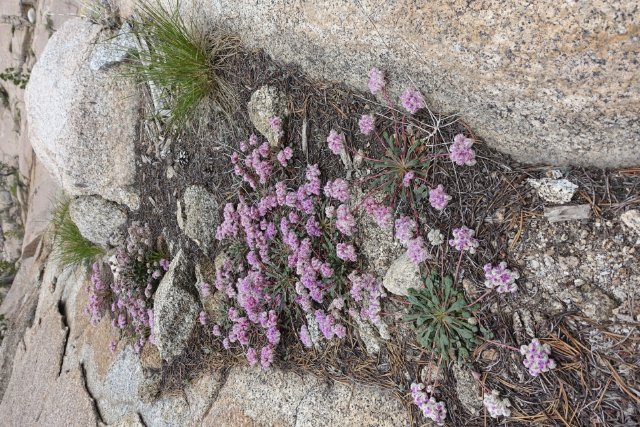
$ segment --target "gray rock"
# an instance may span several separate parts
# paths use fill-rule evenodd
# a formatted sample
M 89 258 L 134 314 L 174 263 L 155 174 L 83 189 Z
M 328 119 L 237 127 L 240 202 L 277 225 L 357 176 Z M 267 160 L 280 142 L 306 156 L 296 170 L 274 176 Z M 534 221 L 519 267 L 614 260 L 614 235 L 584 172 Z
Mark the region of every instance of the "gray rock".
M 279 134 L 270 126 L 269 119 L 273 117 L 277 117 L 281 119 L 283 123 L 289 114 L 286 96 L 280 92 L 275 87 L 269 86 L 263 86 L 253 93 L 248 104 L 248 110 L 249 116 L 254 126 L 269 142 L 272 147 L 277 147 L 281 144 L 282 134 Z
M 75 199 L 70 203 L 69 210 L 71 218 L 78 228 L 82 236 L 94 243 L 105 248 L 114 247 L 120 244 L 124 241 L 124 229 L 127 219 L 126 213 L 115 203 L 106 200 L 98 196 L 82 196 Z
M 359 318 L 356 318 L 357 330 L 359 335 L 365 346 L 367 353 L 371 355 L 377 355 L 380 351 L 380 344 L 374 329 L 371 324 Z
M 478 382 L 473 378 L 472 374 L 469 370 L 469 368 L 465 368 L 455 363 L 451 369 L 456 380 L 456 390 L 458 398 L 465 409 L 473 415 L 478 415 L 483 406 L 482 395 Z
M 640 237 L 640 211 L 635 209 L 624 212 L 620 217 L 622 221 L 628 228 L 634 232 Z
M 80 18 L 75 18 L 67 21 L 51 38 L 32 71 L 25 95 L 25 100 L 30 141 L 38 158 L 69 195 L 99 195 L 106 199 L 137 209 L 139 205 L 139 197 L 135 188 L 135 158 L 134 143 L 137 138 L 140 98 L 134 82 L 123 77 L 116 67 L 94 72 L 89 66 L 90 59 L 96 48 L 96 42 L 102 39 L 101 27 Z
M 6 209 L 10 208 L 13 204 L 13 200 L 10 192 L 4 189 L 0 189 L 0 211 L 4 211 Z
M 171 262 L 169 269 L 162 279 L 154 298 L 154 333 L 157 347 L 163 360 L 170 360 L 182 353 L 193 330 L 200 307 L 194 294 L 195 289 L 188 289 L 195 284 L 194 274 L 191 266 L 181 249 Z
M 417 86 L 427 95 L 431 110 L 461 113 L 465 123 L 491 146 L 508 153 L 521 161 L 536 163 L 593 165 L 603 167 L 634 166 L 640 163 L 640 151 L 637 147 L 640 131 L 640 105 L 633 100 L 640 98 L 640 87 L 635 60 L 640 53 L 636 29 L 640 23 L 640 14 L 634 12 L 637 0 L 593 0 L 587 8 L 575 3 L 541 0 L 532 5 L 524 2 L 475 2 L 461 8 L 459 3 L 440 0 L 425 2 L 411 0 L 371 3 L 352 1 L 327 1 L 315 2 L 274 0 L 267 9 L 260 2 L 241 0 L 230 3 L 216 1 L 203 9 L 197 0 L 183 0 L 180 6 L 229 27 L 251 48 L 262 48 L 276 60 L 297 65 L 312 77 L 342 82 L 367 91 L 367 72 L 373 65 L 384 69 L 391 78 L 389 83 L 392 100 L 407 86 Z
M 535 189 L 538 195 L 544 200 L 550 203 L 559 204 L 564 204 L 570 202 L 578 186 L 565 179 L 557 179 L 543 178 L 541 179 L 527 179 L 528 183 Z
M 195 241 L 207 254 L 210 251 L 215 240 L 215 232 L 219 223 L 218 210 L 219 205 L 217 199 L 205 188 L 201 186 L 191 186 L 186 189 L 183 198 L 183 204 L 178 205 L 178 224 L 188 237 Z
M 390 292 L 397 295 L 405 296 L 409 295 L 408 290 L 412 288 L 418 288 L 422 287 L 422 281 L 419 266 L 412 262 L 406 254 L 403 254 L 394 261 L 388 270 L 383 280 L 383 286 Z
M 89 67 L 92 71 L 97 71 L 122 62 L 128 57 L 130 50 L 137 47 L 137 43 L 135 37 L 129 24 L 125 23 L 114 37 L 105 40 L 97 44 L 90 58 Z

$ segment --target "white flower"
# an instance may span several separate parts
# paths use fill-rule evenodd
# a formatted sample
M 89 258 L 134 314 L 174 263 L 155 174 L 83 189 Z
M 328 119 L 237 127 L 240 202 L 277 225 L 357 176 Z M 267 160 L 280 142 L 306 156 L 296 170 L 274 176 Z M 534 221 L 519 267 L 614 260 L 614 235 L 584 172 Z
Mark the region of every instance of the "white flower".
M 485 407 L 489 413 L 492 418 L 497 418 L 500 416 L 510 417 L 511 412 L 509 408 L 511 406 L 510 402 L 507 398 L 503 399 L 499 399 L 499 391 L 493 390 L 491 394 L 486 396 L 483 401 Z
M 439 229 L 431 229 L 427 235 L 427 238 L 431 245 L 436 246 L 441 245 L 444 241 L 444 237 L 442 233 L 441 233 Z

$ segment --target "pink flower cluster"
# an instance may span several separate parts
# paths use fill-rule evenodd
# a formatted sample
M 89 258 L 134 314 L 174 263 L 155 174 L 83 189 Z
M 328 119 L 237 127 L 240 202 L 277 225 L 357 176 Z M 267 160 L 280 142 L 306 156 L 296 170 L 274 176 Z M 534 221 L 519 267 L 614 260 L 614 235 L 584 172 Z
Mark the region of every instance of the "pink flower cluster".
M 344 149 L 345 138 L 343 133 L 339 133 L 332 129 L 329 135 L 326 140 L 328 146 L 332 153 L 339 156 Z
M 343 203 L 346 202 L 349 196 L 349 190 L 348 183 L 343 179 L 338 178 L 337 180 L 327 182 L 324 188 L 324 193 L 327 197 L 335 199 Z
M 485 273 L 485 286 L 490 289 L 495 288 L 497 293 L 505 293 L 509 292 L 512 293 L 517 290 L 517 284 L 514 282 L 520 277 L 518 272 L 507 269 L 507 262 L 500 262 L 499 264 L 494 266 L 489 263 L 484 266 L 483 269 Z
M 129 227 L 127 243 L 122 247 L 118 248 L 116 253 L 110 260 L 112 277 L 108 284 L 104 281 L 105 273 L 97 263 L 93 265 L 91 283 L 88 288 L 89 300 L 85 313 L 90 317 L 91 323 L 95 325 L 108 310 L 110 314 L 112 326 L 120 330 L 123 335 L 133 341 L 134 351 L 139 352 L 147 341 L 154 343 L 153 330 L 153 295 L 168 266 L 168 260 L 152 261 L 149 256 L 153 253 L 151 234 L 148 226 L 135 222 Z
M 454 237 L 453 239 L 449 240 L 449 245 L 459 251 L 468 251 L 472 254 L 474 253 L 479 244 L 478 240 L 474 238 L 475 231 L 464 226 L 460 228 L 453 229 L 452 233 Z
M 400 100 L 403 106 L 409 113 L 414 114 L 426 106 L 422 94 L 418 90 L 411 88 L 407 88 L 403 93 L 400 98 Z
M 425 417 L 430 419 L 438 425 L 444 425 L 444 421 L 446 418 L 447 411 L 443 402 L 437 402 L 433 396 L 430 397 L 424 390 L 425 388 L 422 383 L 411 383 L 411 393 L 414 403 L 422 412 Z M 429 388 L 427 390 L 429 393 Z
M 451 197 L 444 191 L 444 187 L 440 184 L 435 188 L 430 190 L 429 195 L 429 201 L 431 206 L 435 209 L 440 211 L 445 209 Z
M 372 216 L 379 227 L 383 228 L 389 225 L 391 221 L 392 217 L 392 209 L 389 207 L 378 203 L 371 197 L 369 197 L 364 200 L 363 205 L 365 211 L 368 215 Z
M 501 399 L 498 390 L 492 390 L 491 394 L 484 396 L 483 403 L 489 414 L 492 418 L 497 418 L 500 416 L 510 417 L 511 411 L 509 408 L 511 405 L 507 398 Z
M 416 229 L 416 225 L 415 221 L 406 216 L 402 216 L 395 221 L 395 229 L 396 237 L 407 249 L 406 254 L 411 261 L 416 264 L 420 264 L 430 257 L 425 247 L 423 238 L 419 235 L 415 235 Z
M 358 302 L 361 307 L 359 313 L 354 309 L 349 310 L 352 317 L 359 317 L 363 319 L 368 320 L 377 326 L 382 326 L 381 311 L 381 301 L 386 295 L 381 284 L 374 275 L 367 273 L 360 275 L 354 271 L 347 276 L 351 284 L 350 294 L 354 301 Z
M 234 166 L 234 173 L 250 185 L 252 189 L 256 189 L 257 185 L 256 180 L 256 176 L 261 186 L 266 184 L 272 172 L 272 166 L 269 160 L 270 149 L 268 141 L 258 146 L 258 141 L 256 135 L 252 134 L 247 142 L 240 142 L 240 148 L 243 153 L 248 151 L 250 147 L 255 147 L 251 152 L 247 154 L 244 160 L 244 166 L 241 165 L 238 153 L 234 152 L 230 158 L 231 162 Z
M 542 345 L 538 339 L 533 339 L 529 345 L 522 345 L 519 352 L 526 357 L 523 362 L 524 366 L 528 368 L 529 372 L 532 376 L 537 376 L 542 373 L 555 368 L 556 364 L 554 360 L 549 357 L 551 350 L 549 345 L 547 344 Z
M 357 261 L 356 247 L 349 240 L 355 229 L 355 218 L 346 203 L 349 193 L 348 183 L 341 179 L 328 182 L 322 187 L 318 165 L 309 165 L 305 174 L 305 182 L 296 188 L 289 188 L 287 182 L 281 180 L 240 198 L 237 204 L 228 203 L 224 208 L 223 221 L 216 230 L 217 240 L 232 240 L 242 245 L 246 254 L 244 260 L 227 260 L 217 267 L 215 286 L 226 298 L 228 322 L 217 322 L 213 327 L 214 335 L 219 336 L 225 348 L 238 344 L 245 350 L 249 364 L 260 364 L 265 368 L 271 364 L 280 339 L 280 321 L 277 314 L 283 311 L 288 294 L 307 316 L 313 316 L 325 339 L 345 337 L 344 312 L 347 304 L 351 310 L 356 307 L 373 320 L 379 318 L 381 290 L 371 285 L 348 300 L 336 293 L 346 278 L 336 277 L 336 271 L 344 271 L 345 264 Z M 307 327 L 301 324 L 299 336 L 302 343 L 308 347 L 312 345 Z M 336 253 L 327 253 L 326 239 L 331 239 Z M 336 207 L 330 204 L 332 199 L 341 203 Z M 318 209 L 324 205 L 326 217 Z M 329 294 L 334 298 L 327 302 Z
M 458 165 L 463 166 L 463 165 L 472 166 L 476 164 L 475 155 L 475 151 L 471 148 L 474 142 L 471 138 L 466 138 L 463 134 L 459 134 L 454 137 L 454 143 L 449 147 L 450 155 L 450 159 Z
M 277 158 L 282 167 L 286 167 L 288 165 L 288 161 L 293 157 L 293 151 L 290 147 L 286 147 L 277 154 Z
M 270 118 L 269 119 L 268 121 L 271 128 L 274 132 L 278 139 L 282 137 L 284 133 L 282 129 L 282 121 L 279 117 L 275 116 Z
M 375 67 L 370 69 L 368 73 L 369 79 L 368 83 L 368 87 L 371 93 L 375 95 L 383 91 L 386 85 L 385 80 L 385 76 L 384 72 Z
M 375 118 L 371 115 L 362 115 L 358 122 L 359 128 L 361 133 L 367 136 L 371 134 L 375 128 Z

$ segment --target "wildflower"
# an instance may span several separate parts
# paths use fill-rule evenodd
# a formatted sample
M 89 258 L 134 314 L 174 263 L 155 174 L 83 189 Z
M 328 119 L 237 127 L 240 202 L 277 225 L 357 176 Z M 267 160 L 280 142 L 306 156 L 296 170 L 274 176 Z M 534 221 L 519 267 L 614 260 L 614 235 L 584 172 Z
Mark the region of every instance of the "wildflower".
M 108 347 L 110 352 L 113 353 L 116 351 L 117 345 L 116 341 L 112 340 L 109 343 Z
M 221 334 L 222 334 L 220 329 L 220 325 L 217 324 L 212 327 L 212 334 L 217 337 L 221 336 Z
M 498 265 L 494 266 L 489 263 L 485 265 L 483 269 L 485 273 L 485 286 L 488 288 L 496 288 L 496 292 L 501 293 L 511 292 L 512 293 L 517 290 L 517 285 L 514 281 L 520 277 L 518 272 L 507 269 L 507 262 L 500 262 Z
M 199 314 L 199 315 L 198 319 L 201 325 L 205 326 L 207 321 L 206 318 L 206 313 L 203 311 L 202 310 Z
M 282 121 L 279 117 L 275 116 L 268 119 L 269 124 L 271 128 L 274 132 L 278 138 L 282 137 L 284 133 L 282 129 Z
M 377 203 L 372 197 L 369 197 L 363 201 L 365 212 L 373 217 L 378 226 L 382 228 L 387 226 L 392 218 L 391 213 L 391 208 Z
M 415 175 L 414 171 L 409 171 L 404 174 L 404 175 L 402 183 L 403 187 L 408 187 L 411 185 L 411 181 L 414 179 Z
M 329 135 L 326 140 L 329 148 L 333 154 L 338 155 L 344 150 L 345 137 L 342 133 L 338 133 L 332 129 Z
M 336 247 L 336 254 L 341 260 L 355 262 L 357 261 L 357 257 L 355 249 L 352 245 L 343 243 L 338 243 Z
M 429 256 L 428 252 L 425 250 L 424 245 L 423 238 L 419 236 L 413 239 L 412 239 L 407 242 L 407 255 L 412 262 L 416 264 L 419 264 L 425 261 Z
M 467 250 L 472 254 L 474 253 L 479 244 L 478 240 L 474 238 L 475 231 L 474 231 L 464 226 L 460 228 L 453 229 L 452 233 L 454 237 L 454 239 L 449 240 L 449 245 L 461 252 Z
M 162 267 L 162 268 L 165 272 L 168 271 L 170 263 L 169 260 L 165 259 L 161 259 L 159 262 L 160 267 Z
M 314 216 L 310 216 L 307 221 L 305 225 L 305 229 L 308 235 L 311 236 L 318 237 L 322 235 L 319 222 L 316 220 Z
M 408 242 L 414 237 L 415 223 L 410 217 L 402 216 L 395 221 L 395 228 L 396 238 L 405 246 Z
M 370 135 L 371 133 L 375 128 L 375 118 L 371 115 L 362 115 L 358 123 L 360 131 L 360 132 L 366 136 Z
M 441 183 L 436 188 L 432 189 L 429 193 L 429 201 L 431 206 L 435 209 L 440 211 L 444 209 L 452 198 L 452 197 L 447 194 L 444 189 Z
M 328 219 L 331 219 L 335 217 L 336 209 L 334 206 L 330 206 L 330 205 L 325 208 L 325 214 Z
M 355 226 L 355 220 L 349 211 L 348 207 L 343 204 L 337 208 L 336 215 L 336 228 L 343 234 L 350 236 L 353 234 L 353 229 Z
M 293 151 L 290 147 L 286 147 L 277 154 L 277 159 L 280 164 L 284 167 L 286 167 L 288 163 L 289 162 L 287 161 L 291 159 L 293 155 Z
M 403 93 L 400 98 L 402 104 L 404 108 L 412 114 L 414 114 L 425 106 L 424 98 L 420 92 L 416 90 L 411 88 L 407 88 Z
M 374 95 L 382 91 L 385 87 L 385 76 L 384 72 L 374 67 L 368 73 L 369 78 L 368 85 L 370 92 Z
M 440 230 L 438 229 L 433 229 L 429 231 L 427 235 L 427 239 L 431 245 L 436 246 L 441 245 L 444 241 L 444 237 Z
M 302 325 L 300 329 L 300 334 L 299 332 L 301 342 L 302 342 L 305 347 L 310 348 L 312 347 L 312 342 L 308 329 L 306 325 Z
M 210 285 L 207 283 L 203 282 L 201 283 L 200 284 L 200 290 L 203 298 L 205 298 L 209 296 L 210 294 Z
M 253 347 L 249 347 L 247 350 L 246 355 L 247 360 L 250 366 L 254 366 L 257 364 L 258 360 L 257 352 L 256 351 Z
M 472 166 L 476 164 L 475 155 L 475 151 L 471 148 L 474 142 L 471 138 L 466 138 L 463 134 L 459 134 L 454 137 L 454 143 L 449 147 L 450 155 L 451 160 L 458 165 L 463 166 L 463 165 Z
M 437 402 L 433 396 L 429 397 L 424 390 L 424 385 L 421 383 L 417 384 L 412 382 L 411 388 L 411 392 L 414 404 L 421 410 L 426 418 L 429 418 L 438 425 L 444 425 L 444 421 L 446 417 L 447 412 L 443 402 Z
M 346 202 L 349 196 L 348 187 L 348 183 L 343 179 L 338 178 L 337 180 L 327 182 L 324 188 L 324 194 L 328 197 L 333 198 L 341 202 Z
M 491 394 L 484 397 L 483 403 L 489 414 L 493 418 L 497 418 L 500 416 L 510 417 L 511 412 L 509 408 L 511 406 L 510 402 L 507 398 L 499 399 L 499 392 L 496 390 L 492 390 Z
M 528 368 L 529 372 L 532 376 L 537 376 L 541 373 L 546 372 L 556 367 L 555 361 L 549 357 L 551 350 L 548 344 L 541 345 L 538 339 L 534 338 L 529 345 L 522 345 L 520 349 L 520 353 L 525 356 L 525 360 L 523 362 L 524 366 Z

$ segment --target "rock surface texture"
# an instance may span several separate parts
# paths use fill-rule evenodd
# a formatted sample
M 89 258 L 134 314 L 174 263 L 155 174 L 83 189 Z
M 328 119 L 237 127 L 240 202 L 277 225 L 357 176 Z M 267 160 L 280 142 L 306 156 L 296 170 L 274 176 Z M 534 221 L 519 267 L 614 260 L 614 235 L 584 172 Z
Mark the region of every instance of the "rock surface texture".
M 135 163 L 134 142 L 136 137 L 139 100 L 134 84 L 122 78 L 114 67 L 94 72 L 89 66 L 94 51 L 109 35 L 101 32 L 101 27 L 79 18 L 67 21 L 51 39 L 32 71 L 25 98 L 31 142 L 38 157 L 69 195 L 99 195 L 109 200 L 128 205 L 131 209 L 138 209 L 139 199 L 132 186 L 135 182 Z
M 373 66 L 384 67 L 397 85 L 391 88 L 396 95 L 405 85 L 415 85 L 423 90 L 432 108 L 439 111 L 461 113 L 464 119 L 488 144 L 525 162 L 536 163 L 593 165 L 607 167 L 639 164 L 640 158 L 637 142 L 640 136 L 639 105 L 640 89 L 637 58 L 640 54 L 640 17 L 635 0 L 583 2 L 542 0 L 534 3 L 490 1 L 428 1 L 402 0 L 391 2 L 368 0 L 335 1 L 275 0 L 267 3 L 250 0 L 220 0 L 204 3 L 199 0 L 181 2 L 186 11 L 197 10 L 196 16 L 216 19 L 241 34 L 250 46 L 263 48 L 277 60 L 299 64 L 310 75 L 349 84 L 366 91 L 366 73 Z
M 183 199 L 184 206 L 180 205 L 178 213 L 178 224 L 188 237 L 195 241 L 205 252 L 209 252 L 215 240 L 215 232 L 219 222 L 218 210 L 219 204 L 216 198 L 205 188 L 201 186 L 191 186 L 186 189 Z
M 107 248 L 111 246 L 116 246 L 124 241 L 124 231 L 123 229 L 127 219 L 126 213 L 114 203 L 105 200 L 98 196 L 83 196 L 75 199 L 70 203 L 69 210 L 71 218 L 78 228 L 82 236 L 94 243 Z

